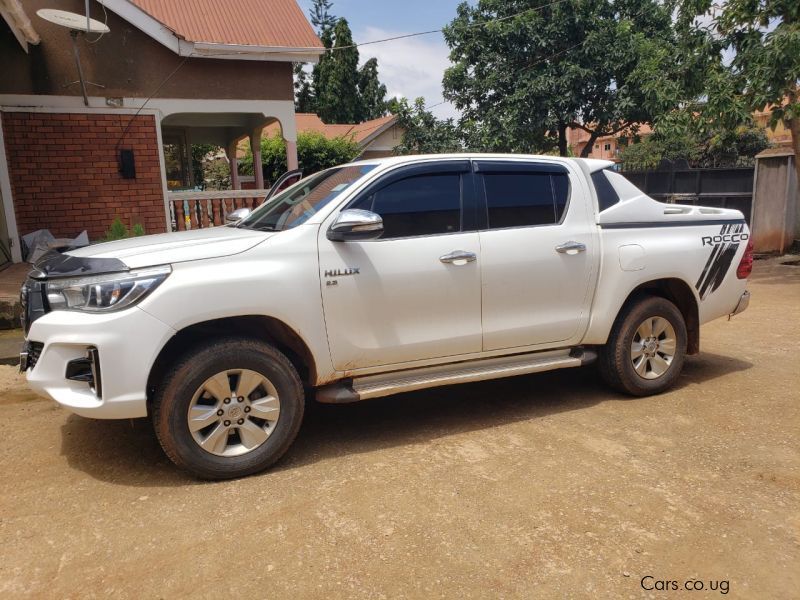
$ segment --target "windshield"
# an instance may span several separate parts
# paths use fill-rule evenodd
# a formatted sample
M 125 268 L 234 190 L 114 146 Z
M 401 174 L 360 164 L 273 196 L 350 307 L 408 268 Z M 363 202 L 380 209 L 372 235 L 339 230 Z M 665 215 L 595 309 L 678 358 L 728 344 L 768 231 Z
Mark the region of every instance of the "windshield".
M 320 172 L 302 180 L 268 201 L 235 226 L 262 231 L 281 231 L 301 225 L 309 219 L 351 185 L 378 165 L 365 165 L 337 167 Z

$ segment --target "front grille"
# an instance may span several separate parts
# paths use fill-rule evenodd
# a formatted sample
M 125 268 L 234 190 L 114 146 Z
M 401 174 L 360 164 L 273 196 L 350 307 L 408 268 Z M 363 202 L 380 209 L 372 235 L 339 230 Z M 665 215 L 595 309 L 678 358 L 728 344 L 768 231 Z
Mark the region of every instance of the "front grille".
M 21 323 L 25 333 L 27 334 L 33 321 L 34 321 L 48 312 L 45 294 L 45 283 L 29 278 L 23 285 L 20 292 L 21 314 Z

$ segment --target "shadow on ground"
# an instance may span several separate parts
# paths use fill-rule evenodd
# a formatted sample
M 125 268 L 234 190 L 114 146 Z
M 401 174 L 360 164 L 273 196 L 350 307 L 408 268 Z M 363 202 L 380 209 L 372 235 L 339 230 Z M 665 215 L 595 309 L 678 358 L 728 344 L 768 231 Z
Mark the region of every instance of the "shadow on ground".
M 393 396 L 350 405 L 323 405 L 309 401 L 303 428 L 287 456 L 273 470 L 293 469 L 332 458 L 414 443 L 422 443 L 460 433 L 500 426 L 508 423 L 539 418 L 567 411 L 581 410 L 604 401 L 635 400 L 609 391 L 591 367 L 557 371 L 520 377 L 453 386 Z M 177 470 L 163 453 L 148 420 L 106 421 L 86 419 L 72 415 L 62 427 L 62 453 L 73 468 L 81 470 L 99 480 L 129 486 L 172 486 L 202 484 Z M 711 354 L 688 358 L 676 389 L 707 382 L 730 373 L 749 369 L 752 364 L 735 358 Z

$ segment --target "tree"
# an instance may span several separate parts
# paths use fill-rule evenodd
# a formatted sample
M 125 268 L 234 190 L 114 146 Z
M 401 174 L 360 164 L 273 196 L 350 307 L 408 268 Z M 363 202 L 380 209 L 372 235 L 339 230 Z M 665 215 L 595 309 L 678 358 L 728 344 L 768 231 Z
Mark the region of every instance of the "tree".
M 469 145 L 485 150 L 532 152 L 557 148 L 562 156 L 568 153 L 567 128 L 580 127 L 591 135 L 582 155 L 588 155 L 598 137 L 617 133 L 654 118 L 653 107 L 664 110 L 664 94 L 649 99 L 641 90 L 664 84 L 664 71 L 655 70 L 649 54 L 670 55 L 672 62 L 669 73 L 678 87 L 693 79 L 685 77 L 687 71 L 695 72 L 697 57 L 681 57 L 679 40 L 672 22 L 670 5 L 654 0 L 630 0 L 626 2 L 590 0 L 553 3 L 548 0 L 479 0 L 475 7 L 462 3 L 453 22 L 443 30 L 453 66 L 446 70 L 443 84 L 445 97 L 462 110 L 461 124 Z
M 792 144 L 796 158 L 800 159 L 800 32 L 800 3 L 796 0 L 729 0 L 713 8 L 710 26 L 706 25 L 720 41 L 719 45 L 735 52 L 729 67 L 718 67 L 708 77 L 707 102 L 703 104 L 702 117 L 709 123 L 731 126 L 740 122 L 754 110 L 770 109 L 772 127 L 783 119 L 792 135 Z M 696 16 L 708 14 L 712 7 L 712 0 L 684 0 L 681 18 L 686 22 L 692 22 L 698 28 Z M 800 161 L 794 160 L 799 182 L 800 180 Z
M 425 109 L 425 98 L 417 98 L 412 108 L 405 98 L 390 101 L 391 110 L 397 117 L 397 123 L 404 133 L 401 143 L 395 149 L 395 153 L 400 155 L 411 154 L 459 152 L 464 150 L 459 133 L 452 119 L 442 120 L 437 119 L 431 112 Z
M 378 63 L 376 58 L 371 58 L 359 69 L 358 89 L 360 101 L 360 111 L 358 117 L 359 122 L 378 118 L 385 115 L 387 110 L 386 96 L 387 92 L 386 86 L 380 82 L 378 75 Z
M 333 29 L 337 21 L 337 17 L 331 14 L 332 0 L 314 0 L 311 8 L 309 11 L 311 23 L 316 29 L 318 35 L 322 36 L 324 32 Z
M 334 40 L 332 50 L 324 54 L 314 72 L 315 78 L 316 112 L 325 123 L 356 123 L 360 112 L 360 101 L 358 93 L 358 67 L 359 53 L 353 42 L 352 35 L 346 19 L 340 18 L 332 30 Z

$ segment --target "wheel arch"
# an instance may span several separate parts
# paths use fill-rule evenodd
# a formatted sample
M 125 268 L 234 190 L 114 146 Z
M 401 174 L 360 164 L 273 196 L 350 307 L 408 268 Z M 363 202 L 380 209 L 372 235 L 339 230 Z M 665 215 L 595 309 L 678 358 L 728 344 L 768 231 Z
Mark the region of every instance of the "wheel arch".
M 687 331 L 687 354 L 694 355 L 699 353 L 700 343 L 700 328 L 698 300 L 691 286 L 683 280 L 678 278 L 663 278 L 653 280 L 640 284 L 629 293 L 617 314 L 615 321 L 624 318 L 627 308 L 638 299 L 647 295 L 661 297 L 675 304 L 683 316 Z
M 158 354 L 149 373 L 147 384 L 148 413 L 156 389 L 170 365 L 183 354 L 200 343 L 214 338 L 235 336 L 269 342 L 285 355 L 295 368 L 304 384 L 311 386 L 316 382 L 317 370 L 313 355 L 308 345 L 294 329 L 279 319 L 262 315 L 245 315 L 208 320 L 192 324 L 178 331 L 163 347 Z

